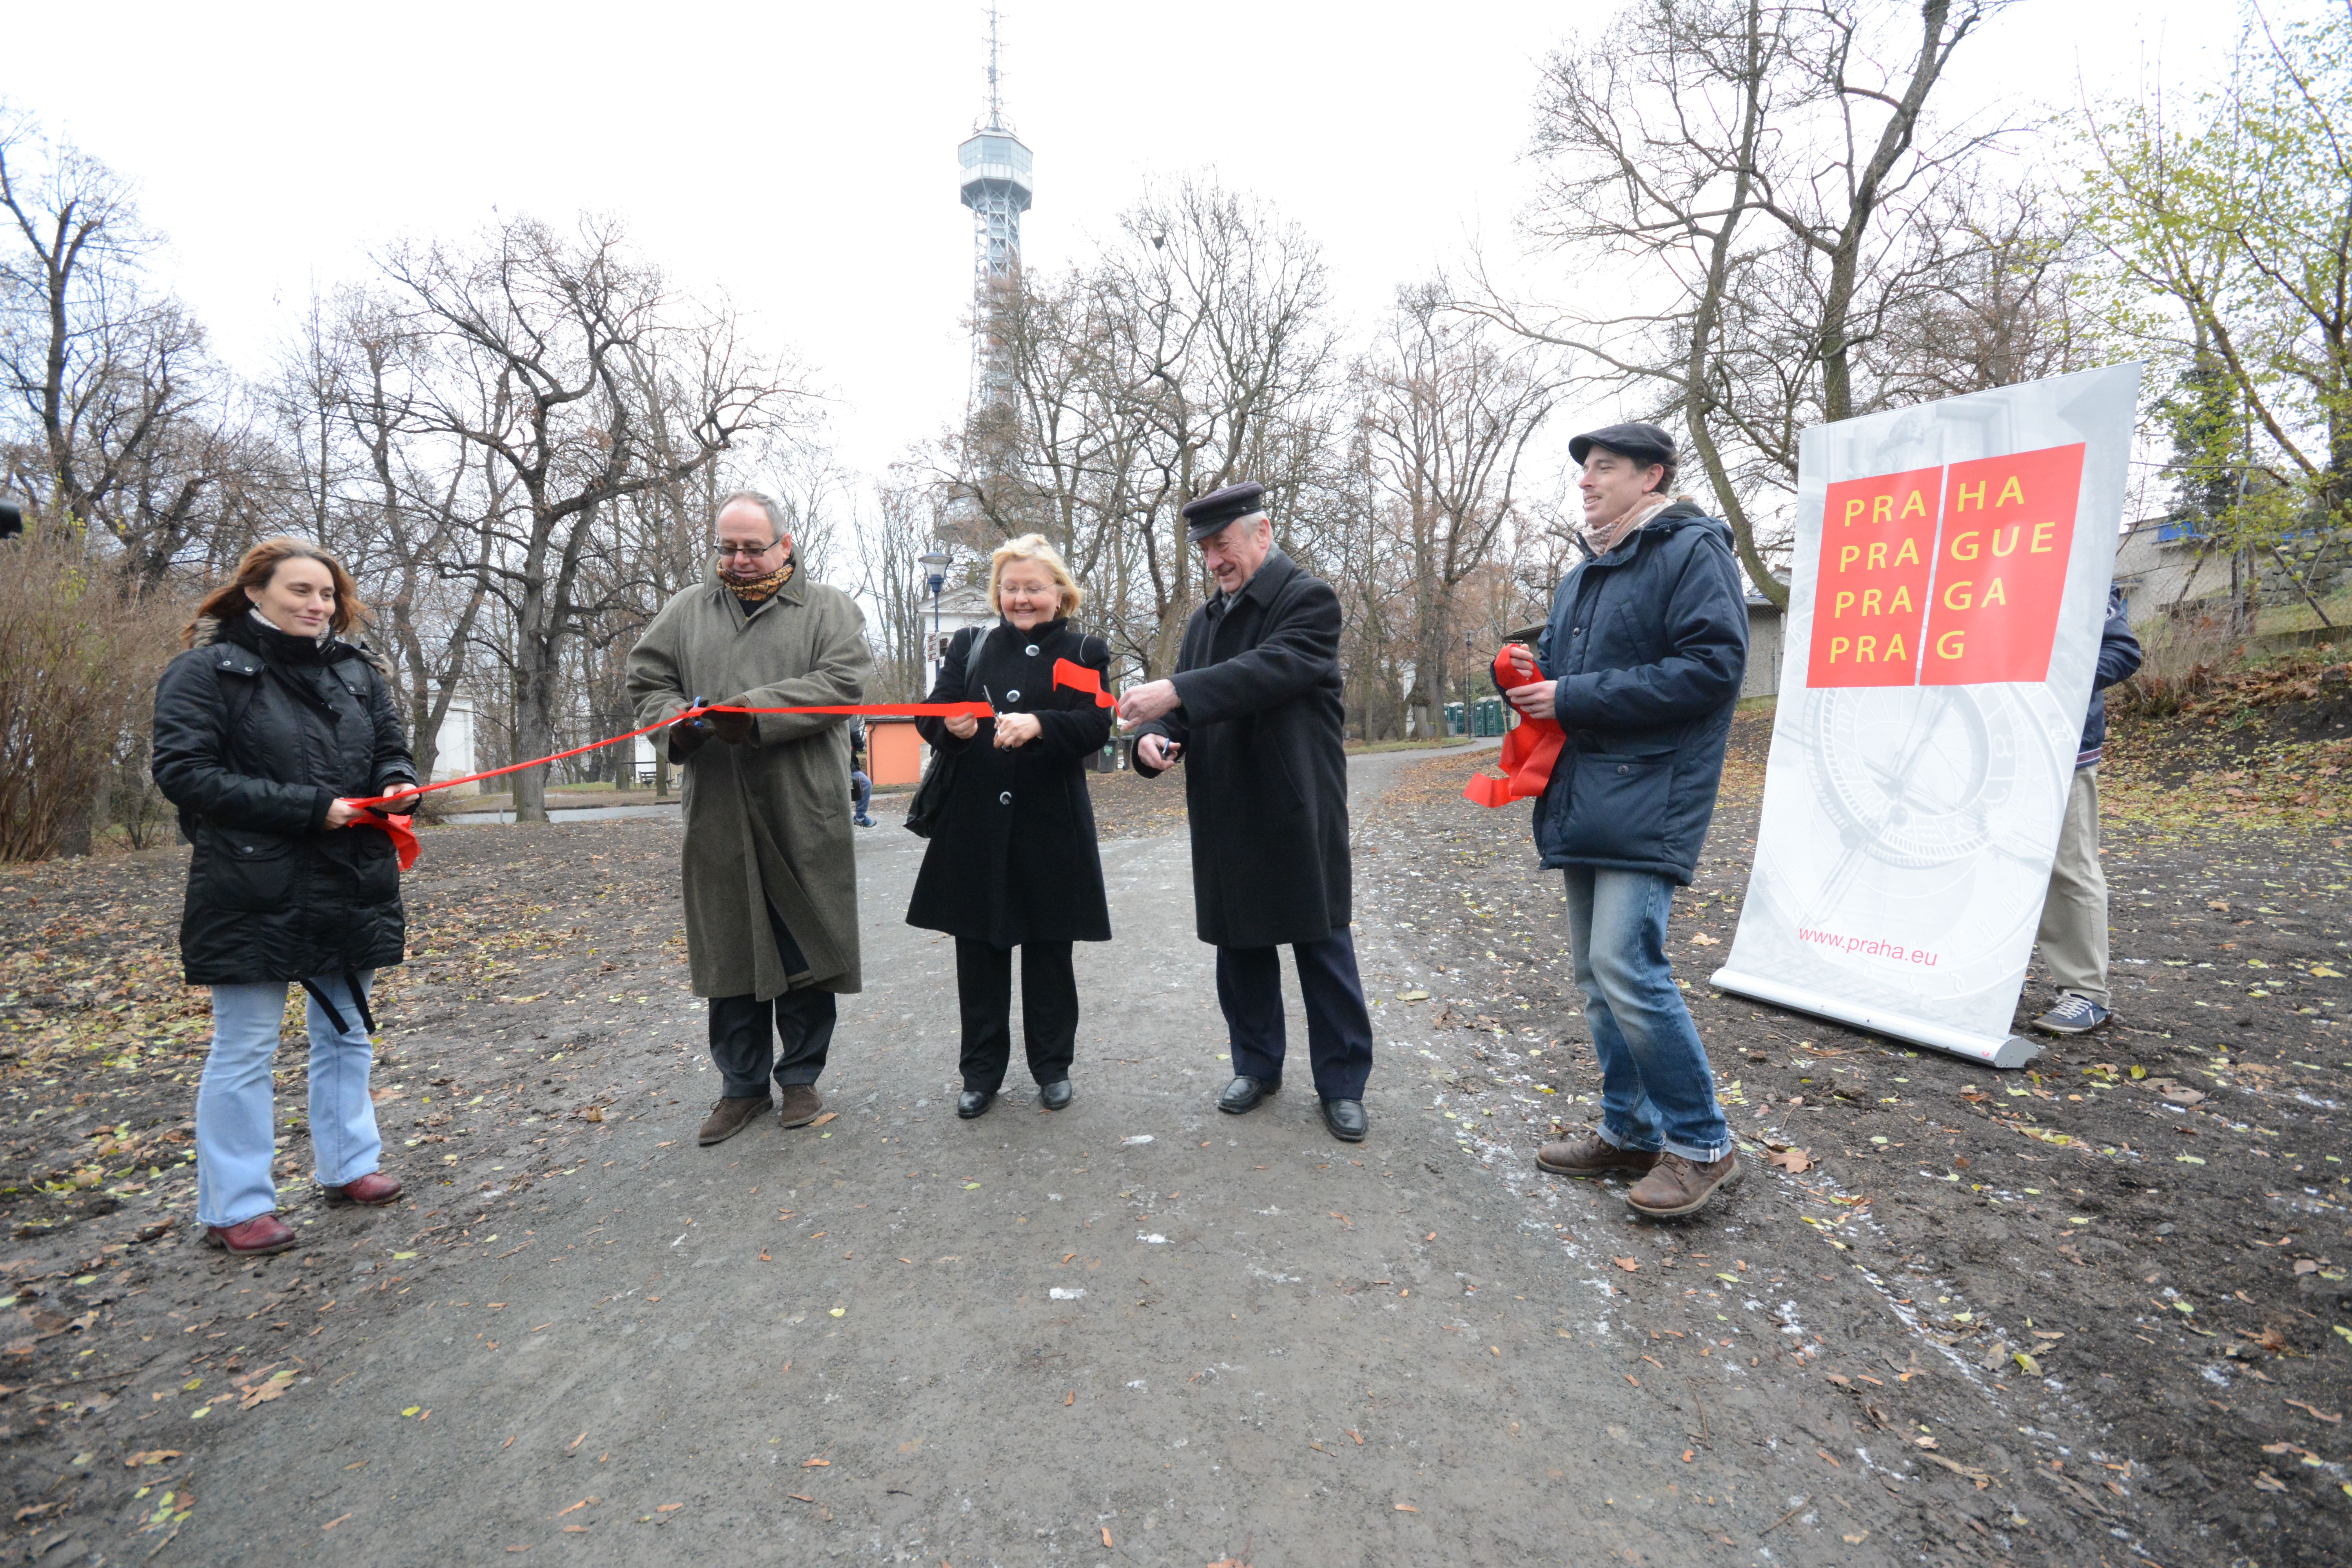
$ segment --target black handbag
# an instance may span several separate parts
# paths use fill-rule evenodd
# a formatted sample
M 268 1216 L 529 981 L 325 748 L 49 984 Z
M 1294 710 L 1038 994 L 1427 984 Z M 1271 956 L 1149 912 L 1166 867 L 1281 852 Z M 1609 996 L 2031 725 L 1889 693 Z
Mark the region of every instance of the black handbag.
M 931 837 L 951 791 L 955 764 L 961 753 L 934 748 L 934 758 L 909 803 L 904 824 L 907 830 L 926 840 Z M 974 640 L 967 655 L 967 668 L 975 661 L 993 627 Z

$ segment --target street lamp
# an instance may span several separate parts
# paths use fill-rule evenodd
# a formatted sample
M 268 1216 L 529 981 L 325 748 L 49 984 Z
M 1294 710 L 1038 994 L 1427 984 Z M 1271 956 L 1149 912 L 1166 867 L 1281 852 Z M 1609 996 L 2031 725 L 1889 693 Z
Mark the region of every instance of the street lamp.
M 933 652 L 933 679 L 931 684 L 935 686 L 943 662 L 943 650 L 940 645 L 940 600 L 946 577 L 946 570 L 951 563 L 950 553 L 933 550 L 918 556 L 919 562 L 928 569 L 926 582 L 934 600 Z
M 1464 633 L 1465 653 L 1464 677 L 1465 708 L 1465 739 L 1473 738 L 1475 733 L 1473 673 L 1475 663 L 1475 645 L 1472 632 L 1466 628 Z

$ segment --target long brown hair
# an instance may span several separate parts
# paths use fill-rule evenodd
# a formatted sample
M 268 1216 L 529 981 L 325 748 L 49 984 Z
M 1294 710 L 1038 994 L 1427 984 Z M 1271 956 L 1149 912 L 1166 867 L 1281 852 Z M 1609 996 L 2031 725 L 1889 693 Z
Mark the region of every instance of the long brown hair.
M 245 552 L 231 580 L 205 595 L 183 635 L 184 643 L 192 647 L 200 626 L 208 619 L 225 623 L 256 607 L 247 589 L 260 590 L 268 585 L 280 563 L 290 558 L 317 561 L 330 570 L 336 603 L 330 619 L 330 630 L 339 637 L 354 625 L 365 625 L 373 616 L 358 595 L 354 580 L 333 554 L 315 543 L 291 536 L 279 536 L 258 542 Z

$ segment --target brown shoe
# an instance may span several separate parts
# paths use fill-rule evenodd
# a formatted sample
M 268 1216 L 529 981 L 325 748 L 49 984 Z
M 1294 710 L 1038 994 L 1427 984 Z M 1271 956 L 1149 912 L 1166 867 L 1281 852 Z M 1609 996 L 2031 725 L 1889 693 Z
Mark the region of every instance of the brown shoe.
M 804 1126 L 815 1120 L 822 1111 L 824 1102 L 814 1085 L 779 1085 L 779 1119 L 782 1126 L 788 1129 Z
M 1717 1191 L 1736 1187 L 1743 1173 L 1736 1151 L 1711 1163 L 1701 1164 L 1670 1152 L 1661 1154 L 1654 1168 L 1627 1194 L 1627 1201 L 1636 1211 L 1651 1217 L 1675 1217 L 1692 1215 L 1706 1206 Z
M 206 1226 L 203 1238 L 205 1245 L 237 1257 L 260 1257 L 283 1252 L 299 1245 L 297 1232 L 271 1212 L 229 1226 Z
M 1658 1162 L 1657 1152 L 1625 1149 L 1612 1144 L 1593 1132 L 1579 1138 L 1548 1143 L 1538 1150 L 1537 1164 L 1547 1173 L 1580 1177 L 1595 1177 L 1618 1173 L 1640 1174 L 1649 1172 Z
M 402 1194 L 404 1185 L 397 1180 L 379 1172 L 365 1174 L 341 1185 L 322 1188 L 326 1202 L 331 1206 L 349 1205 L 377 1206 L 391 1204 Z
M 698 1134 L 698 1144 L 705 1146 L 713 1145 L 730 1138 L 749 1125 L 770 1103 L 768 1097 L 763 1094 L 756 1097 L 724 1097 L 716 1102 Z

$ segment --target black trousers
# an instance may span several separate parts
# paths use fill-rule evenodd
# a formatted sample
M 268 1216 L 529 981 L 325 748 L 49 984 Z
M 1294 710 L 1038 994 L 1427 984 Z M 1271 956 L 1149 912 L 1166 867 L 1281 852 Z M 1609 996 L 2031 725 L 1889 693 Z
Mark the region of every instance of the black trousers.
M 836 1020 L 836 998 L 833 993 L 810 987 L 792 990 L 765 1002 L 753 994 L 709 999 L 709 1033 L 712 1060 L 722 1075 L 727 1098 L 765 1098 L 771 1075 L 779 1085 L 814 1085 L 824 1071 Z M 767 912 L 787 973 L 801 973 L 809 967 L 802 950 L 772 908 Z
M 1310 1063 L 1318 1096 L 1323 1099 L 1360 1100 L 1372 1065 L 1371 1028 L 1349 932 L 1343 929 L 1320 941 L 1292 944 L 1308 1024 Z M 1215 952 L 1219 999 L 1227 1024 L 1234 1074 L 1269 1081 L 1281 1079 L 1286 1047 L 1278 949 L 1220 947 Z
M 957 975 L 961 1024 L 961 1069 L 964 1089 L 993 1093 L 1001 1088 L 1010 1065 L 1012 949 L 999 949 L 981 941 L 956 939 Z M 1034 1081 L 1043 1086 L 1067 1079 L 1073 1059 L 1079 1009 L 1073 964 L 1072 942 L 1022 943 L 1023 1034 Z

